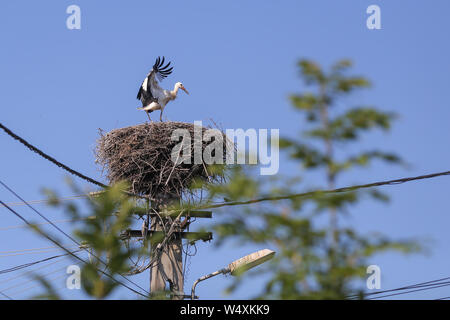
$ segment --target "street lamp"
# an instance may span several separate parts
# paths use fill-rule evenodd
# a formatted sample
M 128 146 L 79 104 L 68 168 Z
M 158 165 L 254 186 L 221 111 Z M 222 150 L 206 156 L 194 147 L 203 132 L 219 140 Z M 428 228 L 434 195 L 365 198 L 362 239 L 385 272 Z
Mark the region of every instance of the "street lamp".
M 227 274 L 229 273 L 234 276 L 239 275 L 246 271 L 259 265 L 273 258 L 275 252 L 266 248 L 243 257 L 231 263 L 225 268 L 219 270 L 207 275 L 203 276 L 195 281 L 192 287 L 191 294 L 192 301 L 195 297 L 195 288 L 198 283 L 205 280 L 215 276 L 219 274 Z

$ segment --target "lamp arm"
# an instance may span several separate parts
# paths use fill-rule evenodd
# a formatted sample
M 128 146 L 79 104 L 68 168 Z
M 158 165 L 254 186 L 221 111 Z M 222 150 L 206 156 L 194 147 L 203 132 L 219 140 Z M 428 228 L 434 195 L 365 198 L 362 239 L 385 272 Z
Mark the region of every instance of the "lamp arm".
M 228 268 L 224 268 L 219 270 L 204 276 L 203 276 L 195 281 L 192 287 L 191 294 L 191 300 L 194 300 L 195 298 L 195 290 L 196 286 L 199 282 L 203 281 L 220 274 L 225 274 L 230 272 L 230 269 Z

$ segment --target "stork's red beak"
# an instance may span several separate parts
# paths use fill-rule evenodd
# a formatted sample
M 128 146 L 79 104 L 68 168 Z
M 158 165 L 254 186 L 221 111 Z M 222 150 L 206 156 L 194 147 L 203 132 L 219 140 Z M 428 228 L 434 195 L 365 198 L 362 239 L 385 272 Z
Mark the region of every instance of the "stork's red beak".
M 188 94 L 189 94 L 189 93 L 185 87 L 184 86 L 180 88 Z

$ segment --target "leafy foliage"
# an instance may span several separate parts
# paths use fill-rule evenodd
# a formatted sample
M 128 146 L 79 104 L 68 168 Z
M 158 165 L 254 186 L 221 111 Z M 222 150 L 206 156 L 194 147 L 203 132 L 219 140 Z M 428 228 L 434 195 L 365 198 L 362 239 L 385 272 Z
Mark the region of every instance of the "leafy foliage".
M 363 200 L 366 196 L 379 201 L 386 201 L 390 198 L 377 189 L 333 194 L 318 194 L 306 199 L 294 199 L 240 208 L 232 211 L 228 208 L 226 216 L 221 222 L 214 225 L 219 245 L 230 239 L 245 244 L 269 245 L 278 252 L 272 263 L 256 268 L 255 273 L 267 273 L 269 277 L 264 290 L 257 298 L 292 299 L 343 299 L 355 293 L 362 293 L 361 282 L 367 276 L 366 271 L 369 261 L 375 254 L 389 250 L 407 253 L 418 251 L 420 247 L 412 240 L 395 241 L 378 234 L 360 234 L 350 226 L 339 226 L 338 216 L 347 213 L 349 208 Z M 393 153 L 376 150 L 364 150 L 357 154 L 346 154 L 343 150 L 335 151 L 336 147 L 359 141 L 363 134 L 374 129 L 390 130 L 395 114 L 382 112 L 373 107 L 354 107 L 338 112 L 339 101 L 356 90 L 369 87 L 370 83 L 365 77 L 348 75 L 352 63 L 348 60 L 339 61 L 327 72 L 314 62 L 302 59 L 298 63 L 300 74 L 309 91 L 290 96 L 294 109 L 305 115 L 309 127 L 301 133 L 300 138 L 281 138 L 280 148 L 289 154 L 290 158 L 301 165 L 305 170 L 321 170 L 325 175 L 326 188 L 334 188 L 337 178 L 351 168 L 368 166 L 374 159 L 392 164 L 402 164 L 402 159 Z M 230 200 L 240 200 L 298 192 L 298 184 L 291 186 L 284 177 L 273 177 L 267 181 L 251 173 L 251 169 L 233 168 L 228 184 L 210 188 L 210 199 L 223 198 Z M 240 283 L 240 279 L 236 279 L 228 290 L 233 291 Z M 324 213 L 329 215 L 330 221 L 326 223 Z
M 128 228 L 132 221 L 132 212 L 135 205 L 123 191 L 127 189 L 127 185 L 123 183 L 118 183 L 86 201 L 89 216 L 81 214 L 82 210 L 74 202 L 66 203 L 59 202 L 59 198 L 55 193 L 48 190 L 46 192 L 49 197 L 49 204 L 58 207 L 64 207 L 69 216 L 75 221 L 79 221 L 79 226 L 73 231 L 76 238 L 89 249 L 90 257 L 85 264 L 81 265 L 81 284 L 85 293 L 94 298 L 103 299 L 110 295 L 120 285 L 110 277 L 119 279 L 117 275 L 130 271 L 129 260 L 137 251 L 131 248 L 126 247 L 120 237 L 120 233 Z M 54 295 L 46 284 L 48 296 L 53 297 Z M 105 273 L 111 276 L 107 277 Z
M 361 282 L 366 276 L 366 269 L 370 260 L 377 254 L 388 250 L 409 253 L 421 250 L 416 242 L 409 240 L 396 241 L 379 234 L 361 234 L 352 227 L 338 224 L 338 218 L 366 197 L 380 201 L 388 201 L 389 197 L 377 189 L 333 194 L 315 193 L 311 197 L 269 202 L 241 207 L 227 208 L 226 217 L 214 217 L 216 221 L 212 226 L 215 231 L 218 247 L 228 240 L 244 244 L 268 246 L 276 250 L 277 254 L 272 261 L 237 277 L 228 290 L 233 291 L 242 283 L 241 278 L 249 274 L 265 273 L 268 277 L 264 289 L 257 298 L 286 299 L 343 299 L 356 294 L 363 298 Z M 305 115 L 309 127 L 301 133 L 300 138 L 285 137 L 280 140 L 280 147 L 290 156 L 291 160 L 301 165 L 307 173 L 312 170 L 320 170 L 324 174 L 326 187 L 333 188 L 339 176 L 353 168 L 366 166 L 376 159 L 391 164 L 402 164 L 401 158 L 394 154 L 378 150 L 363 150 L 357 154 L 347 154 L 341 150 L 338 154 L 335 147 L 358 142 L 364 133 L 377 129 L 388 131 L 395 115 L 379 111 L 373 107 L 360 107 L 349 108 L 338 113 L 339 100 L 358 89 L 370 87 L 370 83 L 365 77 L 348 75 L 352 63 L 348 60 L 340 60 L 326 72 L 317 64 L 308 60 L 300 60 L 298 64 L 300 74 L 308 88 L 306 92 L 292 95 L 290 99 L 295 110 Z M 92 297 L 102 299 L 108 297 L 117 287 L 118 283 L 104 276 L 100 269 L 113 276 L 130 270 L 128 259 L 138 252 L 123 245 L 119 233 L 130 226 L 134 205 L 122 191 L 127 189 L 126 185 L 119 183 L 88 201 L 88 213 L 94 219 L 88 219 L 74 203 L 62 204 L 54 193 L 49 192 L 50 203 L 59 207 L 63 206 L 73 219 L 82 221 L 81 226 L 74 231 L 77 238 L 91 248 L 93 258 L 82 267 L 82 285 L 85 292 Z M 208 196 L 200 201 L 205 204 L 219 201 L 232 201 L 297 193 L 302 177 L 298 175 L 263 178 L 253 174 L 250 168 L 236 166 L 230 169 L 227 184 L 206 184 L 201 181 L 194 181 L 194 190 L 207 189 Z M 50 286 L 43 280 L 48 293 L 40 298 L 59 298 Z M 323 218 L 329 215 L 329 223 Z M 222 173 L 223 166 L 216 169 Z M 106 267 L 101 261 L 107 261 Z

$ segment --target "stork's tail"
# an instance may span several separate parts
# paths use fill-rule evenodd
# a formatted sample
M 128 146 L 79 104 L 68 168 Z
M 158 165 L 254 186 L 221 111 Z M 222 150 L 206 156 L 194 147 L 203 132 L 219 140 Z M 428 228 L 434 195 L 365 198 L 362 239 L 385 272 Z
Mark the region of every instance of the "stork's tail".
M 146 107 L 137 107 L 138 110 L 143 110 L 149 113 L 153 112 L 154 110 L 149 109 L 148 106 Z

